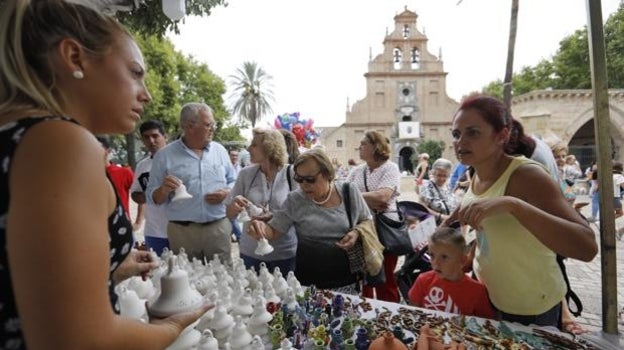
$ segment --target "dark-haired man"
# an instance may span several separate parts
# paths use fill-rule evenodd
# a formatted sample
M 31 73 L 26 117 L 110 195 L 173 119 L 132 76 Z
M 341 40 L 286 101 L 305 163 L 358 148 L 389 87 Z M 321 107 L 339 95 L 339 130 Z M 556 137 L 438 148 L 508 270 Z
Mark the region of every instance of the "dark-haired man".
M 167 225 L 168 221 L 162 206 L 146 203 L 145 193 L 149 179 L 154 154 L 166 145 L 167 139 L 163 124 L 159 121 L 155 120 L 148 120 L 140 125 L 139 129 L 144 147 L 149 152 L 149 156 L 141 160 L 136 166 L 134 179 L 131 189 L 131 196 L 134 201 L 140 205 L 145 205 L 145 223 L 144 234 L 147 247 L 153 249 L 159 256 L 165 247 L 169 248 L 169 242 L 167 236 Z

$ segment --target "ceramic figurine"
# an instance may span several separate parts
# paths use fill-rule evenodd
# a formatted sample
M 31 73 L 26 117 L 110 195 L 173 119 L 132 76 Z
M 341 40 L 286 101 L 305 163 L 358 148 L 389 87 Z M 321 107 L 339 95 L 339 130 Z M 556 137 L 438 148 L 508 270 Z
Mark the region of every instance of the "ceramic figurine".
M 162 277 L 160 282 L 161 288 L 161 292 L 159 296 L 149 307 L 152 315 L 163 318 L 179 313 L 195 310 L 201 306 L 203 299 L 200 293 L 190 287 L 187 273 L 176 266 L 176 257 L 171 257 L 168 262 L 168 269 L 167 274 Z
M 280 324 L 276 324 L 272 326 L 271 326 L 269 331 L 271 344 L 272 344 L 273 348 L 278 348 L 283 337 L 283 326 Z
M 356 350 L 356 348 L 355 341 L 352 339 L 348 339 L 344 342 L 344 346 L 345 350 Z
M 212 330 L 215 337 L 219 342 L 219 343 L 223 344 L 231 334 L 234 324 L 234 320 L 232 316 L 227 313 L 226 309 L 221 305 L 219 305 L 212 320 L 208 324 L 208 328 Z
M 156 293 L 152 279 L 147 279 L 143 280 L 143 278 L 136 276 L 132 276 L 128 281 L 128 288 L 134 290 L 137 294 L 140 299 L 149 299 L 153 297 Z
M 228 341 L 230 344 L 232 350 L 249 350 L 252 340 L 252 335 L 248 332 L 247 327 L 244 323 L 241 316 L 236 316 L 235 323 L 234 327 Z
M 135 319 L 142 319 L 146 313 L 145 301 L 140 299 L 136 292 L 132 289 L 128 289 L 124 284 L 118 290 L 119 299 L 118 299 L 120 310 L 120 315 Z
M 268 312 L 263 302 L 259 297 L 254 300 L 253 312 L 248 322 L 248 329 L 252 334 L 256 335 L 265 336 L 268 332 L 268 324 L 273 318 L 272 314 Z
M 273 275 L 270 273 L 265 263 L 261 262 L 260 264 L 259 275 L 258 279 L 265 287 L 272 283 L 274 279 Z
M 249 316 L 253 313 L 253 308 L 251 294 L 251 289 L 246 289 L 243 294 L 238 298 L 238 302 L 232 307 L 232 312 L 234 315 Z
M 355 346 L 357 350 L 367 350 L 370 344 L 370 341 L 368 337 L 368 332 L 366 328 L 362 327 L 361 327 L 357 330 L 356 335 Z
M 255 335 L 252 340 L 250 350 L 265 350 L 265 346 L 261 337 L 257 335 Z
M 281 342 L 280 345 L 281 345 L 279 349 L 282 350 L 297 350 L 292 347 L 292 344 L 288 338 L 284 338 Z
M 271 284 L 267 284 L 265 288 L 265 295 L 267 302 L 273 302 L 273 303 L 277 304 L 281 302 L 281 298 L 277 295 Z
M 193 198 L 193 196 L 187 192 L 186 186 L 182 183 L 181 183 L 179 187 L 176 188 L 174 192 L 174 196 L 172 197 L 171 202 L 176 202 L 180 200 L 188 199 Z
M 266 238 L 263 237 L 259 240 L 258 241 L 257 246 L 254 252 L 256 255 L 263 256 L 272 253 L 274 250 L 273 246 L 270 244 Z
M 218 350 L 218 340 L 214 337 L 212 333 L 213 332 L 208 329 L 206 329 L 202 331 L 202 335 L 197 347 L 197 350 Z

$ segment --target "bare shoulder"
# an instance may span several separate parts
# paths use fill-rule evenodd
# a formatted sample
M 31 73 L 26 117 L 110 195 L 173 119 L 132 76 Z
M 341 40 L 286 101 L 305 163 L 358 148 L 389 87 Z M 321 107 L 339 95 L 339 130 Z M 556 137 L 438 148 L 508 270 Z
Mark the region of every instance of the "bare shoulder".
M 526 200 L 533 197 L 537 197 L 544 198 L 555 195 L 560 191 L 556 184 L 545 169 L 540 164 L 534 163 L 528 163 L 520 166 L 514 171 L 510 178 L 507 189 L 507 194 Z
M 32 126 L 23 136 L 17 148 L 11 163 L 10 182 L 11 186 L 24 181 L 30 182 L 29 187 L 41 187 L 37 184 L 45 185 L 62 186 L 71 185 L 75 187 L 82 184 L 94 186 L 92 181 L 105 181 L 105 155 L 102 147 L 92 134 L 86 129 L 74 123 L 58 120 L 50 120 Z M 74 182 L 76 178 L 82 179 L 79 183 Z

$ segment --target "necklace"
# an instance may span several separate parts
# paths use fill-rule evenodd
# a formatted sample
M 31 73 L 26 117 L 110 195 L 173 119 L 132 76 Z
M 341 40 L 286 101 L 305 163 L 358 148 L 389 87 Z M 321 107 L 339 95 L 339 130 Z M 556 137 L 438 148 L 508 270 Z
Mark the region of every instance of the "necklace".
M 327 196 L 324 200 L 320 201 L 317 201 L 313 199 L 311 199 L 314 204 L 319 205 L 323 205 L 329 201 L 331 197 L 333 190 L 333 183 L 330 182 L 330 188 Z

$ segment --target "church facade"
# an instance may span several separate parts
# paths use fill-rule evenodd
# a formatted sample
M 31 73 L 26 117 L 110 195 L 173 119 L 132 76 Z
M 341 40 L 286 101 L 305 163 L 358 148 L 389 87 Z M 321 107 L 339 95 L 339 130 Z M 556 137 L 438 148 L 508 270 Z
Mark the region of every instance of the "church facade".
M 427 45 L 427 36 L 416 28 L 418 15 L 406 9 L 394 17 L 394 30 L 386 34 L 383 43 L 384 49 L 382 53 L 373 58 L 369 58 L 368 70 L 364 75 L 366 82 L 366 97 L 347 107 L 345 123 L 337 127 L 322 128 L 321 142 L 330 158 L 335 158 L 345 165 L 350 158 L 359 162 L 358 148 L 365 131 L 376 130 L 386 135 L 391 142 L 393 153 L 391 160 L 397 163 L 402 171 L 411 172 L 415 163 L 416 148 L 419 143 L 425 140 L 443 141 L 446 146 L 442 156 L 456 162 L 450 133 L 451 119 L 459 103 L 448 96 L 446 90 L 446 79 L 441 52 L 436 56 L 429 52 Z M 576 155 L 582 166 L 588 166 L 595 158 L 595 151 L 592 94 L 591 90 L 539 90 L 515 97 L 512 102 L 512 115 L 522 123 L 527 134 L 534 134 L 549 141 L 559 140 L 569 145 L 570 153 Z M 612 155 L 614 159 L 622 161 L 620 146 L 624 141 L 624 90 L 611 90 L 609 94 Z

